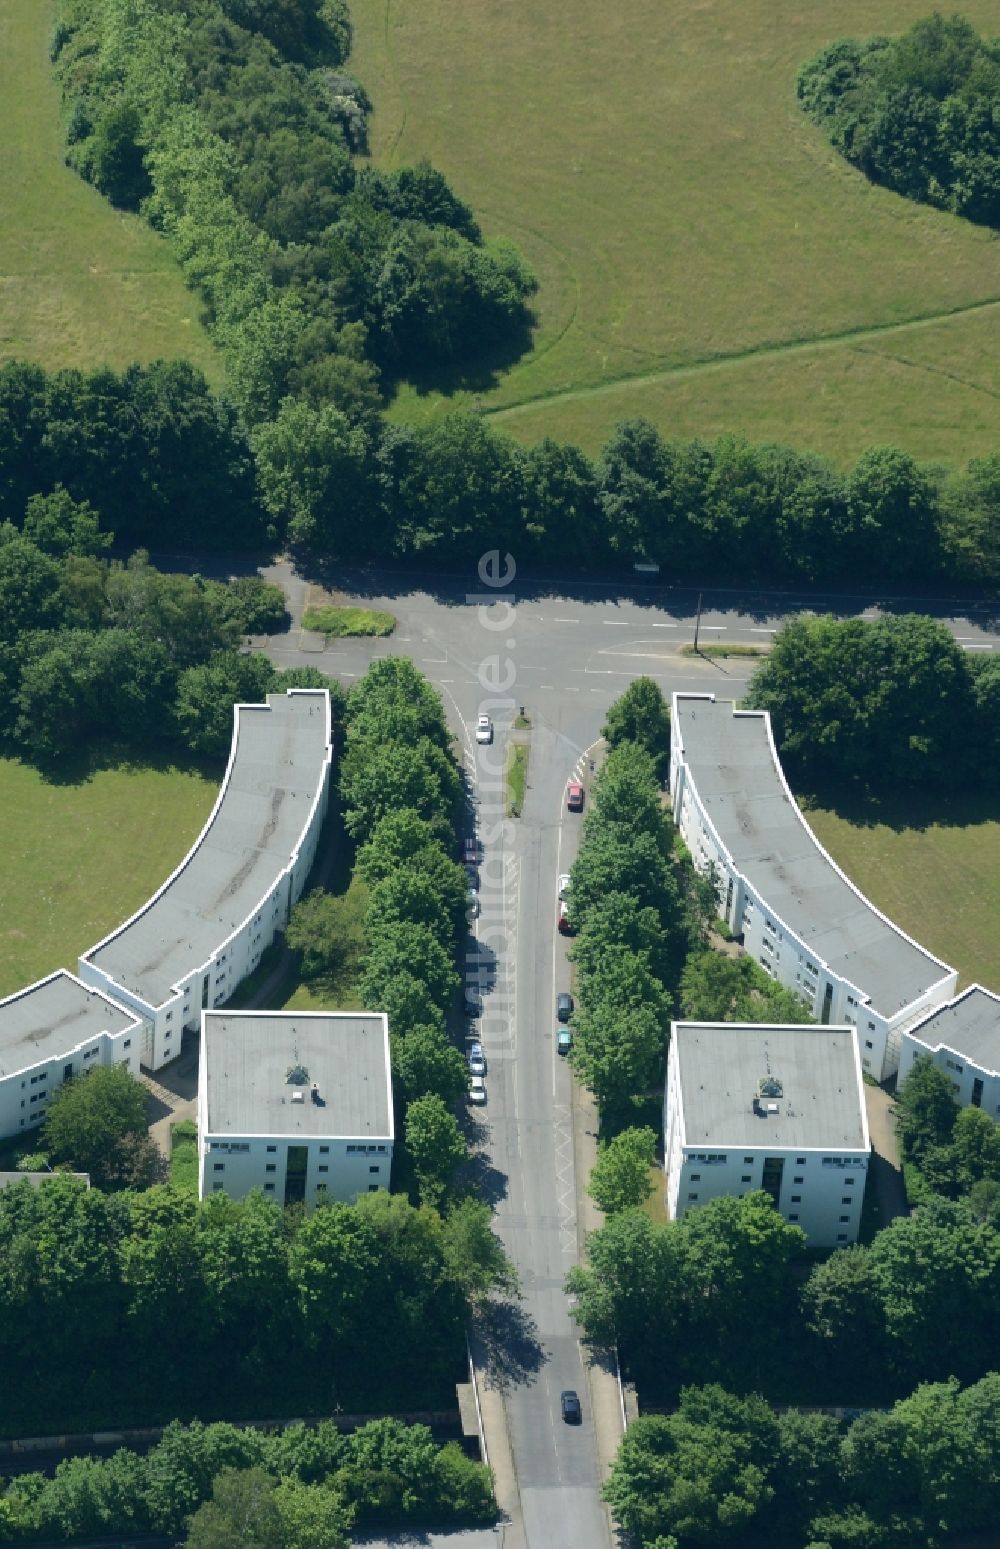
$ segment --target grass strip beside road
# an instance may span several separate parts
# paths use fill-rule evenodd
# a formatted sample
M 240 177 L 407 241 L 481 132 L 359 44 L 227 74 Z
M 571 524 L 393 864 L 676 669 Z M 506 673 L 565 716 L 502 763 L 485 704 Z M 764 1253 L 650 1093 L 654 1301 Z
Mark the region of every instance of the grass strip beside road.
M 768 654 L 768 647 L 749 644 L 708 644 L 696 646 L 690 643 L 680 646 L 679 654 L 683 656 L 700 656 L 710 658 L 747 657 L 759 657 Z
M 529 746 L 524 743 L 512 743 L 508 752 L 507 769 L 507 815 L 516 817 L 521 815 L 525 797 L 529 756 Z
M 386 637 L 392 634 L 396 624 L 396 618 L 391 613 L 349 606 L 327 606 L 308 607 L 303 614 L 302 624 L 305 629 L 332 638 L 357 637 Z

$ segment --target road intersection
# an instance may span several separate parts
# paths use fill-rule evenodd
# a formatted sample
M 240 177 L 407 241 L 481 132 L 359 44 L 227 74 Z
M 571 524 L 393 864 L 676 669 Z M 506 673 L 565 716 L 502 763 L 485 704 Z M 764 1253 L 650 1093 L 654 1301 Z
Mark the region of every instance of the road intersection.
M 278 666 L 314 665 L 350 684 L 381 656 L 407 654 L 441 692 L 462 751 L 481 845 L 480 910 L 467 955 L 466 981 L 482 990 L 482 1016 L 474 1030 L 486 1051 L 488 1100 L 476 1123 L 483 1191 L 496 1209 L 496 1227 L 520 1276 L 523 1297 L 474 1333 L 473 1347 L 485 1398 L 502 1420 L 505 1467 L 497 1470 L 506 1549 L 604 1549 L 614 1536 L 599 1490 L 622 1430 L 620 1398 L 613 1372 L 584 1358 L 564 1289 L 565 1276 L 582 1252 L 581 1191 L 594 1151 L 593 1125 L 582 1124 L 570 1070 L 556 1050 L 555 995 L 570 984 L 566 943 L 557 930 L 557 880 L 575 856 L 582 819 L 565 808 L 566 781 L 588 776 L 606 710 L 636 675 L 651 675 L 667 695 L 678 689 L 740 698 L 758 662 L 748 657 L 708 658 L 683 653 L 694 637 L 697 595 L 594 584 L 560 595 L 534 584 L 491 589 L 473 569 L 467 584 L 449 577 L 338 576 L 336 598 L 390 611 L 399 621 L 390 639 L 321 641 L 298 625 L 310 588 L 285 565 L 263 572 L 281 583 L 290 601 L 292 628 L 266 645 Z M 786 614 L 804 604 L 826 612 L 827 600 L 771 595 L 705 598 L 699 639 L 766 646 Z M 518 820 L 505 819 L 504 765 L 513 720 L 523 706 L 530 749 L 525 802 Z M 993 617 L 981 609 L 952 610 L 944 602 L 935 609 L 966 649 L 994 649 Z M 559 1393 L 574 1388 L 583 1398 L 583 1424 L 567 1426 L 560 1417 Z M 476 746 L 473 726 L 483 710 L 497 727 L 493 745 Z M 872 616 L 865 599 L 841 598 L 832 612 Z M 904 611 L 931 608 L 914 599 Z

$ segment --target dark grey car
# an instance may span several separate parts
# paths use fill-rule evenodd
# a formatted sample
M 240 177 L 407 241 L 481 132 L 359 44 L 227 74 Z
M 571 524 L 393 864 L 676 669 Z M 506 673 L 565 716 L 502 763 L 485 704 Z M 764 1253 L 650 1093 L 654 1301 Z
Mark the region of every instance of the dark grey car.
M 567 1022 L 573 1013 L 574 1007 L 574 1001 L 572 995 L 567 992 L 562 992 L 557 995 L 556 1005 L 557 1009 L 557 1019 L 561 1022 Z

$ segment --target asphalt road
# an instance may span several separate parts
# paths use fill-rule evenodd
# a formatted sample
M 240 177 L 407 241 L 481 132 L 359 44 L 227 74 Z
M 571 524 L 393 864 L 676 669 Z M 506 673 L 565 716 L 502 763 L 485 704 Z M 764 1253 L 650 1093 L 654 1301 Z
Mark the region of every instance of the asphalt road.
M 298 627 L 307 586 L 285 566 L 267 573 L 284 585 L 293 616 L 293 629 L 270 642 L 268 651 L 280 666 L 311 663 L 351 684 L 379 656 L 407 653 L 443 694 L 454 730 L 462 741 L 483 854 L 480 879 L 481 913 L 467 954 L 466 979 L 483 992 L 483 1010 L 478 1029 L 488 1059 L 486 1108 L 476 1117 L 484 1193 L 496 1206 L 496 1224 L 520 1276 L 524 1300 L 487 1332 L 487 1379 L 503 1390 L 520 1507 L 510 1541 L 542 1549 L 603 1549 L 612 1539 L 599 1494 L 600 1469 L 584 1364 L 563 1287 L 566 1273 L 579 1257 L 570 1071 L 555 1051 L 555 993 L 570 984 L 564 942 L 556 930 L 557 875 L 570 869 L 581 820 L 565 811 L 564 787 L 576 770 L 585 772 L 607 708 L 635 675 L 649 674 L 665 691 L 692 690 L 739 698 L 756 664 L 752 659 L 705 660 L 680 653 L 693 638 L 697 596 L 661 588 L 623 590 L 598 584 L 555 595 L 552 585 L 490 589 L 471 572 L 467 587 L 453 577 L 415 577 L 408 591 L 390 577 L 340 576 L 337 585 L 355 599 L 396 614 L 397 631 L 386 641 L 340 641 L 320 653 Z M 766 644 L 786 612 L 828 603 L 789 595 L 713 596 L 705 595 L 700 640 Z M 523 816 L 504 822 L 504 762 L 511 724 L 520 705 L 531 719 L 528 782 Z M 987 609 L 959 611 L 944 601 L 932 606 L 967 649 L 992 650 L 998 641 Z M 583 1424 L 569 1427 L 560 1418 L 559 1393 L 573 1387 L 583 1400 Z M 493 747 L 477 748 L 471 728 L 481 709 L 492 715 L 497 730 Z M 838 598 L 835 612 L 873 614 L 865 598 Z M 930 604 L 909 598 L 899 610 L 933 611 Z

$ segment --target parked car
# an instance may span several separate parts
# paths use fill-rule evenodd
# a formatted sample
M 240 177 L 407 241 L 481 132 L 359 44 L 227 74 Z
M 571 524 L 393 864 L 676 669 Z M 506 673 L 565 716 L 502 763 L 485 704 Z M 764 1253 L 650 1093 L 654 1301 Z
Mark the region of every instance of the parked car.
M 557 1031 L 557 1053 L 562 1056 L 568 1055 L 573 1045 L 573 1028 L 561 1027 Z
M 579 1397 L 575 1390 L 563 1390 L 560 1395 L 560 1401 L 562 1418 L 566 1423 L 579 1424 L 582 1419 L 582 1408 Z
M 480 911 L 480 901 L 478 891 L 476 885 L 469 885 L 467 892 L 467 914 L 470 920 L 477 918 Z
M 469 886 L 478 889 L 479 879 L 479 872 L 478 867 L 475 863 L 465 862 L 465 869 L 467 880 Z
M 475 1105 L 485 1105 L 487 1098 L 485 1082 L 481 1077 L 471 1075 L 468 1090 L 469 1101 Z
M 480 1016 L 482 1009 L 482 1002 L 478 990 L 474 988 L 467 988 L 464 992 L 464 1010 L 467 1017 L 474 1018 Z
M 572 995 L 567 992 L 560 992 L 556 998 L 557 1019 L 561 1022 L 568 1022 L 574 1009 L 574 1001 Z
M 561 874 L 558 878 L 558 899 L 561 901 L 566 899 L 570 885 L 571 879 L 570 874 Z
M 478 865 L 480 854 L 479 840 L 474 836 L 465 838 L 463 846 L 463 859 L 466 865 Z
M 570 812 L 581 812 L 584 807 L 585 795 L 583 786 L 576 782 L 571 782 L 567 787 L 567 807 Z
M 492 743 L 493 737 L 493 724 L 489 716 L 485 714 L 480 714 L 477 720 L 476 727 L 476 741 L 480 744 L 488 744 Z
M 482 1044 L 474 1041 L 468 1048 L 468 1065 L 471 1076 L 486 1077 L 486 1059 Z
M 570 921 L 566 902 L 564 901 L 559 904 L 557 919 L 557 927 L 560 933 L 566 935 L 574 935 L 575 933 Z

